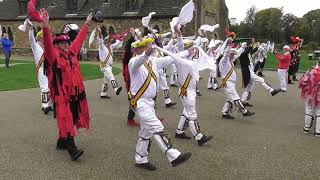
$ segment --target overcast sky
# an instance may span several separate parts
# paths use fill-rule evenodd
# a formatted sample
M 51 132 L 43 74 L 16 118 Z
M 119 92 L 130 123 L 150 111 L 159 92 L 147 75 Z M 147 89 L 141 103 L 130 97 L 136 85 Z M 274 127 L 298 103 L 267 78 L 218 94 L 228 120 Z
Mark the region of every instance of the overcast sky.
M 226 0 L 226 3 L 229 9 L 229 18 L 236 18 L 238 22 L 243 21 L 246 15 L 246 10 L 252 6 L 252 4 L 256 6 L 258 10 L 260 10 L 272 7 L 279 7 L 277 8 L 283 7 L 284 11 L 284 13 L 291 13 L 299 17 L 302 17 L 303 15 L 311 10 L 318 9 L 320 9 L 320 0 Z

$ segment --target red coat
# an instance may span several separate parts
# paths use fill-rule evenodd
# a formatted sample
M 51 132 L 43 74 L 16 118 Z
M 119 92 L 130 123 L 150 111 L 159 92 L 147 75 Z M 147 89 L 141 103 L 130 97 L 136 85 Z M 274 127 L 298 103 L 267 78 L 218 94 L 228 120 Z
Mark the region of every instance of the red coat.
M 56 117 L 60 135 L 61 137 L 65 137 L 69 134 L 75 137 L 75 129 L 85 128 L 89 128 L 90 119 L 88 105 L 85 90 L 77 56 L 88 33 L 89 27 L 86 25 L 82 27 L 80 32 L 74 41 L 70 46 L 67 52 L 59 50 L 53 46 L 50 32 L 48 28 L 43 28 L 44 54 L 48 65 L 47 72 L 51 97 L 54 103 Z
M 289 52 L 286 53 L 282 55 L 278 53 L 275 54 L 275 56 L 278 60 L 279 61 L 278 68 L 279 69 L 288 69 L 291 61 L 291 56 Z

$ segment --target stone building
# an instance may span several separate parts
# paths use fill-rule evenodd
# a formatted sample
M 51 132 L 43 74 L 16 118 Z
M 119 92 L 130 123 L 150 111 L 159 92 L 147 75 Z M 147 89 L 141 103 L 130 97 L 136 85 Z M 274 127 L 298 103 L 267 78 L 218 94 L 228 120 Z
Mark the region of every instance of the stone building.
M 179 13 L 182 6 L 190 0 L 38 0 L 37 8 L 46 8 L 49 12 L 51 21 L 50 24 L 53 32 L 57 32 L 65 23 L 74 23 L 81 25 L 89 13 L 97 9 L 101 10 L 103 12 L 105 20 L 103 25 L 108 32 L 111 31 L 118 32 L 132 26 L 133 27 L 142 27 L 141 21 L 141 17 L 148 15 L 148 13 L 153 11 L 157 13 L 152 18 L 151 24 L 158 26 L 162 32 L 168 31 L 170 30 L 169 23 L 173 17 L 178 16 Z M 225 0 L 194 0 L 196 7 L 196 12 L 194 12 L 194 17 L 193 22 L 189 23 L 187 28 L 189 35 L 194 35 L 201 24 L 220 24 L 219 31 L 216 33 L 219 38 L 223 39 L 224 37 L 223 29 L 228 26 L 228 8 L 226 7 Z M 17 27 L 26 19 L 26 9 L 28 0 L 3 0 L 0 4 L 0 24 L 4 31 L 12 30 L 14 36 L 15 50 L 22 52 L 29 49 L 29 45 L 26 34 L 18 31 Z

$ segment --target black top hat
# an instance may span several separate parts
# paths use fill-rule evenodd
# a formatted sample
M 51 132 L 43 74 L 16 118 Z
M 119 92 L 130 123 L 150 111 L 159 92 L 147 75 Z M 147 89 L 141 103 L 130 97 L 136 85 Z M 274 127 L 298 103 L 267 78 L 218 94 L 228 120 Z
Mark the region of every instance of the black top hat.
M 103 22 L 103 15 L 101 11 L 100 10 L 96 10 L 93 14 L 93 20 L 100 23 Z

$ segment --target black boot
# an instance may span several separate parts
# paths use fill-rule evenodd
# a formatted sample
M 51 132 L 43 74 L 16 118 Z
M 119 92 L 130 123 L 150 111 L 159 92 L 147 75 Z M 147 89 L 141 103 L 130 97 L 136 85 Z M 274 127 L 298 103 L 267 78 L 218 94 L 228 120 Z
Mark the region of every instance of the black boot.
M 66 139 L 67 138 L 63 138 L 59 137 L 58 141 L 57 139 L 57 144 L 56 149 L 59 150 L 67 150 Z
M 119 95 L 122 90 L 122 89 L 121 85 L 117 90 L 116 93 L 116 95 Z
M 272 91 L 271 94 L 273 96 L 274 96 L 280 92 L 282 91 L 280 89 L 276 89 Z
M 52 112 L 52 107 L 48 106 L 50 107 L 43 108 L 44 115 L 45 113 L 47 115 L 51 110 Z
M 246 117 L 255 115 L 255 113 L 254 112 L 250 112 L 248 109 L 246 113 L 243 113 L 243 116 Z
M 136 167 L 151 171 L 155 171 L 156 169 L 156 167 L 152 164 L 149 162 L 145 163 L 139 164 L 137 162 L 135 165 Z
M 74 161 L 78 159 L 84 152 L 85 151 L 79 150 L 78 150 L 74 142 L 74 141 L 73 137 L 69 137 L 71 136 L 67 137 L 66 141 L 67 149 L 72 161 Z
M 224 119 L 235 119 L 232 115 L 228 114 L 223 114 L 222 117 Z
M 192 153 L 188 152 L 187 153 L 181 154 L 174 160 L 171 162 L 173 168 L 174 167 L 175 167 L 179 165 L 184 163 L 185 162 L 191 157 Z
M 184 139 L 191 139 L 191 137 L 187 136 L 185 132 L 184 132 L 181 134 L 176 133 L 175 135 L 175 138 Z
M 201 146 L 209 141 L 213 138 L 213 136 L 209 136 L 203 135 L 203 137 L 199 140 L 198 141 L 198 145 Z
M 178 103 L 172 102 L 168 103 L 170 104 L 166 104 L 166 108 L 169 108 L 176 105 Z
M 294 84 L 291 79 L 290 75 L 288 75 L 288 84 Z

